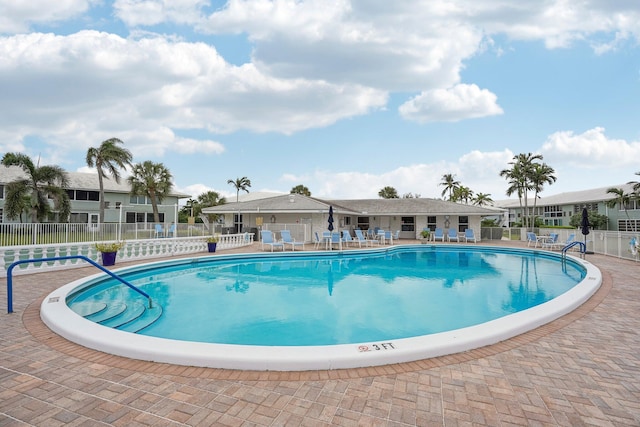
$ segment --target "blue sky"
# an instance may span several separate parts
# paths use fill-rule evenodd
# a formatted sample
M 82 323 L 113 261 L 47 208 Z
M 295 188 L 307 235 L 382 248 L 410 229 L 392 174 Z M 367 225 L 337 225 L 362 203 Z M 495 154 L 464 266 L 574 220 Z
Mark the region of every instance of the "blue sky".
M 640 177 L 640 101 L 640 2 L 591 0 L 531 2 L 484 0 L 390 2 L 371 0 L 256 0 L 252 1 L 162 0 L 67 0 L 63 2 L 0 0 L 0 152 L 21 152 L 71 171 L 89 171 L 84 162 L 87 149 L 110 137 L 119 137 L 138 161 L 162 162 L 175 176 L 175 189 L 195 196 L 212 189 L 233 200 L 236 191 L 226 180 L 246 176 L 252 181 L 251 191 L 287 192 L 299 183 L 307 186 L 314 196 L 326 198 L 375 198 L 383 186 L 426 197 L 441 197 L 441 175 L 450 173 L 475 193 L 489 193 L 494 200 L 505 199 L 506 182 L 498 174 L 517 153 L 538 152 L 556 172 L 557 183 L 546 187 L 541 196 L 591 188 L 617 186 Z

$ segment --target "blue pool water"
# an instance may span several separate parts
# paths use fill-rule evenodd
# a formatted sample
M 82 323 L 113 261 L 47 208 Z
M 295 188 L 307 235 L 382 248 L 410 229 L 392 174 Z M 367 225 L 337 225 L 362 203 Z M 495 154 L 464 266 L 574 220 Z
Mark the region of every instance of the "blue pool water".
M 150 336 L 197 342 L 270 346 L 311 346 L 384 341 L 432 334 L 480 324 L 544 303 L 567 291 L 585 278 L 586 270 L 580 265 L 546 253 L 492 248 L 418 245 L 399 247 L 369 255 L 362 253 L 275 255 L 263 254 L 220 261 L 213 257 L 176 265 L 161 266 L 124 275 L 126 279 L 151 295 L 155 304 L 162 306 L 162 315 L 155 322 L 138 333 Z M 110 279 L 94 283 L 81 291 L 72 292 L 66 302 L 72 308 L 121 301 L 140 302 L 140 296 Z

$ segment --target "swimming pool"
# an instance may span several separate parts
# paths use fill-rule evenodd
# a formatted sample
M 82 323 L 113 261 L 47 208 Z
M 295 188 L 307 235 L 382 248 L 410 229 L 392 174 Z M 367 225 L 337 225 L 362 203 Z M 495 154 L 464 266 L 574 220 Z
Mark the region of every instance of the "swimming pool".
M 600 272 L 589 263 L 575 259 L 562 262 L 557 255 L 548 252 L 451 245 L 415 245 L 330 253 L 248 254 L 210 257 L 155 263 L 140 267 L 119 270 L 119 274 L 151 294 L 163 311 L 158 321 L 136 334 L 108 328 L 89 321 L 70 311 L 65 301 L 85 307 L 81 311 L 95 308 L 113 296 L 106 296 L 100 275 L 70 284 L 51 294 L 42 304 L 42 318 L 49 327 L 66 338 L 92 348 L 128 357 L 189 365 L 239 369 L 280 370 L 332 369 L 377 365 L 422 359 L 466 350 L 497 342 L 536 327 L 571 311 L 591 296 L 601 284 Z M 92 300 L 77 291 L 79 287 L 97 289 L 100 297 Z M 170 320 L 173 312 L 188 313 L 187 319 Z M 563 278 L 559 286 L 548 287 L 555 277 Z M 242 324 L 233 319 L 241 312 Z M 170 283 L 181 289 L 177 293 Z

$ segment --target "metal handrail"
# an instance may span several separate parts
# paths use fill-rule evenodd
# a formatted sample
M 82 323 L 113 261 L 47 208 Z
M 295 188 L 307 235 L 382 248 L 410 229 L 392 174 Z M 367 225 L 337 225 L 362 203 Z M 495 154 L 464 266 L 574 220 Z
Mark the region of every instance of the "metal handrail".
M 83 255 L 74 255 L 70 256 L 52 257 L 46 258 L 32 259 L 15 261 L 7 268 L 7 286 L 8 308 L 8 313 L 13 313 L 12 282 L 12 272 L 14 267 L 20 264 L 39 262 L 44 262 L 64 260 L 75 259 L 81 259 L 88 262 L 130 288 L 148 299 L 149 309 L 153 308 L 151 297 L 146 293 L 121 277 L 100 265 L 93 260 Z
M 566 252 L 571 248 L 577 245 L 579 245 L 581 250 L 579 251 L 584 255 L 586 252 L 586 244 L 582 242 L 576 241 L 575 241 L 566 245 L 562 250 L 562 255 L 566 257 Z

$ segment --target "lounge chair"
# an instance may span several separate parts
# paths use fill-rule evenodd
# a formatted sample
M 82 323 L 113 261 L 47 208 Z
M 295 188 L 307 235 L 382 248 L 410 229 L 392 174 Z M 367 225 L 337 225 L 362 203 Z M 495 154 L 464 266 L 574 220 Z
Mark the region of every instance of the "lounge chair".
M 274 249 L 274 247 L 280 247 L 284 252 L 284 244 L 281 242 L 275 241 L 273 237 L 273 232 L 269 230 L 261 230 L 261 246 L 263 251 L 265 246 L 265 245 L 270 246 L 271 250 L 272 253 Z
M 301 247 L 304 251 L 304 242 L 299 242 L 292 238 L 290 232 L 290 230 L 285 230 L 280 231 L 282 242 L 284 245 L 283 250 L 287 249 L 286 248 L 286 245 L 291 245 L 292 249 L 292 251 L 295 251 L 295 246 Z
M 372 240 L 366 239 L 361 229 L 356 229 L 355 232 L 356 238 L 355 236 L 354 243 L 358 242 L 359 246 L 362 247 L 363 242 L 367 247 L 371 241 Z
M 474 241 L 472 242 L 477 243 L 477 240 L 474 233 L 473 229 L 467 228 L 466 230 L 465 228 L 465 232 L 464 236 L 465 242 Z
M 347 245 L 351 244 L 352 246 L 355 245 L 355 241 L 350 234 L 348 230 L 343 230 L 342 233 L 342 238 L 343 242 Z
M 559 245 L 561 250 L 562 249 L 575 241 L 575 233 L 571 233 L 565 241 L 563 242 L 558 243 L 558 247 Z
M 450 242 L 454 240 L 457 242 L 460 242 L 459 237 L 456 230 L 453 228 L 449 228 L 448 231 L 447 236 L 447 240 Z
M 434 232 L 433 233 L 433 240 L 434 242 L 439 240 L 443 242 L 444 242 L 445 237 L 444 236 L 443 229 L 441 228 L 436 228 Z

